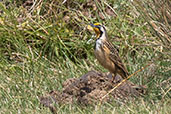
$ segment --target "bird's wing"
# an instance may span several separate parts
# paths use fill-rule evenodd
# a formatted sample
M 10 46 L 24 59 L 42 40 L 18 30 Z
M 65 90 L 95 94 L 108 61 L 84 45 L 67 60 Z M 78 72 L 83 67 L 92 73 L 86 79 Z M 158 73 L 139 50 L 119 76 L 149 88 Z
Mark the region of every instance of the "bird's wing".
M 111 61 L 113 61 L 116 66 L 124 72 L 125 76 L 128 76 L 128 72 L 126 68 L 122 62 L 118 52 L 117 48 L 109 42 L 104 42 L 105 47 L 109 49 L 110 50 L 109 57 Z

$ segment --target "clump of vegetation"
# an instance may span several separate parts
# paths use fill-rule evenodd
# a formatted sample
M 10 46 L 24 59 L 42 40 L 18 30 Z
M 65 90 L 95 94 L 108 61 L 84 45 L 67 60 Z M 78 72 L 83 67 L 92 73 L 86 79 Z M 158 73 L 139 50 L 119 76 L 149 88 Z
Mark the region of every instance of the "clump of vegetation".
M 99 22 L 104 24 L 107 28 L 108 33 L 110 37 L 110 41 L 118 47 L 120 55 L 131 74 L 145 65 L 151 62 L 153 63 L 146 69 L 130 79 L 132 81 L 137 84 L 146 85 L 147 87 L 147 95 L 133 102 L 124 103 L 114 102 L 111 104 L 105 104 L 101 106 L 89 107 L 82 109 L 78 104 L 72 105 L 68 105 L 66 104 L 57 106 L 60 113 L 79 113 L 92 113 L 98 111 L 98 113 L 105 112 L 122 113 L 126 112 L 137 113 L 141 112 L 148 113 L 170 113 L 169 107 L 170 105 L 170 74 L 171 56 L 169 51 L 171 42 L 170 39 L 170 29 L 171 19 L 170 4 L 169 0 L 141 0 L 143 1 L 119 0 L 101 1 L 97 0 L 93 1 L 89 0 L 78 0 L 74 1 L 62 0 L 57 1 L 55 0 L 34 1 L 30 0 L 22 1 L 13 1 L 8 0 L 0 2 L 0 75 L 0 101 L 1 113 L 48 113 L 49 109 L 44 109 L 40 106 L 38 97 L 43 95 L 52 90 L 61 90 L 62 86 L 61 84 L 68 78 L 81 76 L 91 70 L 96 70 L 107 71 L 101 67 L 95 59 L 93 53 L 94 39 L 92 43 L 88 40 L 93 36 L 86 30 L 86 26 L 90 23 Z

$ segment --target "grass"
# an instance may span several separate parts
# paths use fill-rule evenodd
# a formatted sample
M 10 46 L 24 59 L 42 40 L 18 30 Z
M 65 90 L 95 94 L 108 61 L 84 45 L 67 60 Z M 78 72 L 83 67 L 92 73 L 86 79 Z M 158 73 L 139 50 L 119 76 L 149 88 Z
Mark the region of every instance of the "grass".
M 0 62 L 0 113 L 50 113 L 50 110 L 40 105 L 39 100 L 39 96 L 45 95 L 52 90 L 62 90 L 62 82 L 69 78 L 75 77 L 77 78 L 91 70 L 100 70 L 106 72 L 104 68 L 99 65 L 93 54 L 94 41 L 89 43 L 88 42 L 92 35 L 86 30 L 86 24 L 94 22 L 100 22 L 106 25 L 109 36 L 115 36 L 110 39 L 120 50 L 120 54 L 130 73 L 133 73 L 153 60 L 154 64 L 130 79 L 133 83 L 145 85 L 147 86 L 147 94 L 140 98 L 135 99 L 126 103 L 122 103 L 115 101 L 110 104 L 106 103 L 100 106 L 99 105 L 83 107 L 76 103 L 72 104 L 65 104 L 56 106 L 58 113 L 126 113 L 154 113 L 167 114 L 171 113 L 170 107 L 171 103 L 170 84 L 170 74 L 171 76 L 170 65 L 171 67 L 169 48 L 170 48 L 168 36 L 169 24 L 169 20 L 166 14 L 155 13 L 153 9 L 148 7 L 148 5 L 145 1 L 139 2 L 132 2 L 128 0 L 111 0 L 107 3 L 103 1 L 99 2 L 97 1 L 88 3 L 84 0 L 80 1 L 62 3 L 55 1 L 43 1 L 30 3 L 28 2 L 18 2 L 6 1 L 0 2 Z M 154 7 L 158 12 L 162 12 L 160 7 Z M 150 5 L 154 5 L 158 3 L 153 4 L 154 0 L 149 0 Z M 102 19 L 99 15 L 100 12 L 106 19 Z M 116 14 L 113 13 L 108 6 L 111 6 L 112 10 L 114 10 Z M 110 15 L 106 12 L 106 8 L 110 11 Z M 84 13 L 88 13 L 93 15 L 87 16 Z M 155 28 L 160 28 L 164 28 L 160 30 Z M 91 3 L 98 6 L 91 5 Z M 166 11 L 168 10 L 166 6 Z

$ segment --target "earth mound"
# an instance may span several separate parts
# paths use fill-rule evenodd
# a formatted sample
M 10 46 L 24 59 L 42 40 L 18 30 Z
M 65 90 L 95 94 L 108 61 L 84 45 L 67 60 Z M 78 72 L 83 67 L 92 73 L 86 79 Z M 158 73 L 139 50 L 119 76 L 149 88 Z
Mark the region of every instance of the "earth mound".
M 63 89 L 61 92 L 57 91 L 51 91 L 48 95 L 44 97 L 40 97 L 40 103 L 47 107 L 49 107 L 53 113 L 57 112 L 55 110 L 54 104 L 72 103 L 77 102 L 84 105 L 87 105 L 99 102 L 99 101 L 104 102 L 110 102 L 114 100 L 118 100 L 124 102 L 129 99 L 131 98 L 135 98 L 136 96 L 140 96 L 145 93 L 145 87 L 143 86 L 139 86 L 134 84 L 129 81 L 126 81 L 119 86 L 102 100 L 102 97 L 105 95 L 118 84 L 123 80 L 118 74 L 113 81 L 112 76 L 112 74 L 108 73 L 102 73 L 95 71 L 91 71 L 86 74 L 82 76 L 79 78 L 71 78 L 66 80 L 63 84 Z

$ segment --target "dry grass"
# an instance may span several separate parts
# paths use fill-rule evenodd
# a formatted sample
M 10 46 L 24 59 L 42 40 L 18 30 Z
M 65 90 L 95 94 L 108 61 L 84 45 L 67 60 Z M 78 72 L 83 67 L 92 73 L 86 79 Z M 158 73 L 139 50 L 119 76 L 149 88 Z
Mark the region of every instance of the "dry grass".
M 87 107 L 82 107 L 77 104 L 71 105 L 59 105 L 57 108 L 59 113 L 132 113 L 171 113 L 170 106 L 170 78 L 171 72 L 170 68 L 171 64 L 170 51 L 170 35 L 171 37 L 170 27 L 171 13 L 169 0 L 144 0 L 140 1 L 136 0 L 133 2 L 129 0 L 117 0 L 101 1 L 97 0 L 93 1 L 79 0 L 72 2 L 68 0 L 64 3 L 64 1 L 49 0 L 51 1 L 44 0 L 34 1 L 30 0 L 24 1 L 0 1 L 0 75 L 0 113 L 49 113 L 49 110 L 40 106 L 38 97 L 43 95 L 52 90 L 62 90 L 62 82 L 68 78 L 80 76 L 91 70 L 96 70 L 107 71 L 101 67 L 94 58 L 93 51 L 94 41 L 89 43 L 88 41 L 91 37 L 91 35 L 86 29 L 86 25 L 90 23 L 99 22 L 103 23 L 107 28 L 109 36 L 114 36 L 110 39 L 120 50 L 120 54 L 130 73 L 130 74 L 134 72 L 152 61 L 152 65 L 132 78 L 130 80 L 137 84 L 146 85 L 148 89 L 148 94 L 134 102 L 122 103 L 114 102 L 111 104 L 105 104 L 101 106 Z

